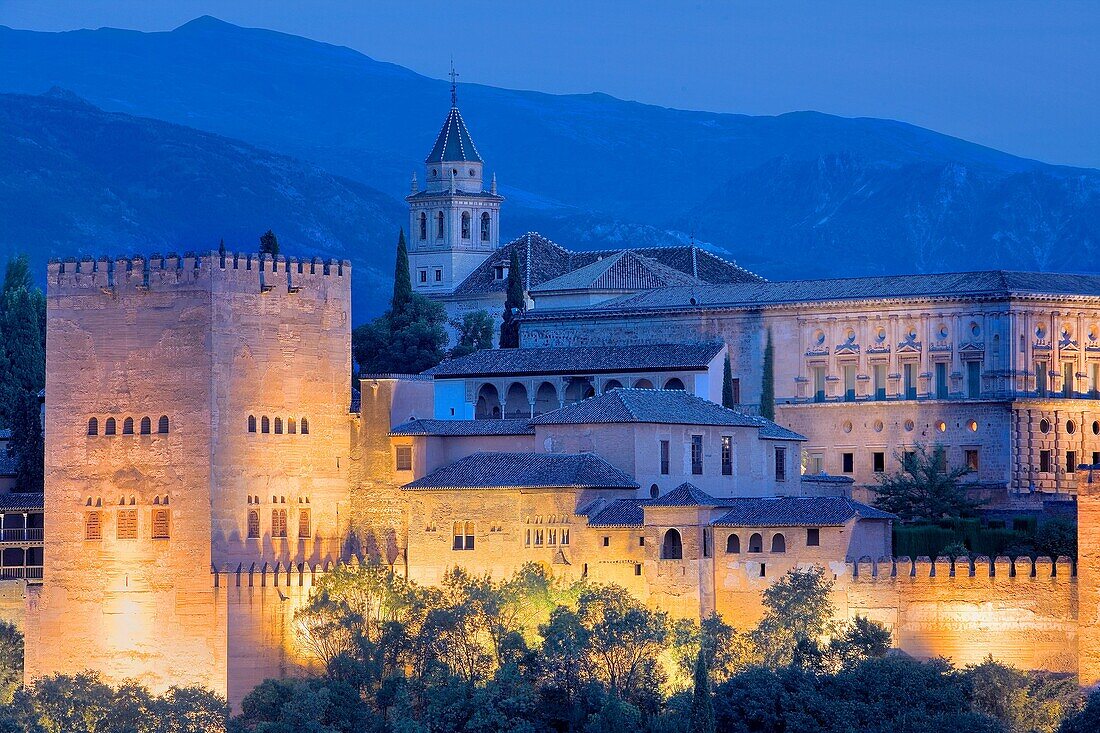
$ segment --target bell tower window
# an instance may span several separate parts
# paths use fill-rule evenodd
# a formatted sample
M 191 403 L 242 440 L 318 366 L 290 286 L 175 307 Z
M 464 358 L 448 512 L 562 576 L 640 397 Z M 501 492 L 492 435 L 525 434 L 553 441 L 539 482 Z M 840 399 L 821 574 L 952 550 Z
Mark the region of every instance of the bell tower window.
M 437 238 L 442 239 L 444 236 L 444 216 L 443 212 L 438 212 L 436 217 L 437 223 L 437 232 L 436 234 Z
M 427 217 L 425 212 L 421 212 L 419 218 L 419 238 L 421 241 L 426 240 L 427 236 Z
M 463 212 L 461 216 L 461 238 L 467 240 L 471 238 L 471 218 L 469 212 Z
M 489 212 L 483 212 L 481 216 L 480 235 L 482 242 L 490 242 L 491 220 Z

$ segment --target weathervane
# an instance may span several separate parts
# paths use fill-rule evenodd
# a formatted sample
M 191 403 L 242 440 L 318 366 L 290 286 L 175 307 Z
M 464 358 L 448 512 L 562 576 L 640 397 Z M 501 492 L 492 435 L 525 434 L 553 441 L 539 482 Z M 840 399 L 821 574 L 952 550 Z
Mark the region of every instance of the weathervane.
M 456 108 L 457 94 L 457 89 L 456 80 L 459 75 L 455 70 L 453 61 L 453 57 L 451 60 L 451 69 L 449 74 L 451 81 L 451 92 L 452 108 Z

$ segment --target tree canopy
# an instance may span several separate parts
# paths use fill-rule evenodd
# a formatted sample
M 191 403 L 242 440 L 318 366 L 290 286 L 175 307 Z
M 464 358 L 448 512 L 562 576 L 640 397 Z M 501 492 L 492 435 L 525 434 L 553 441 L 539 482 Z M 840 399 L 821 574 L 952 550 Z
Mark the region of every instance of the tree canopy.
M 449 354 L 451 358 L 456 358 L 470 354 L 483 349 L 489 349 L 493 347 L 494 323 L 492 316 L 485 309 L 464 313 L 461 319 L 452 321 L 451 324 L 458 334 L 456 344 Z
M 0 334 L 2 341 L 0 348 L 0 426 L 12 429 L 11 446 L 16 459 L 17 491 L 41 491 L 43 484 L 43 439 L 41 426 L 39 393 L 45 385 L 45 297 L 31 279 L 26 256 L 21 255 L 8 261 L 5 273 L 3 290 L 0 294 Z
M 970 472 L 966 467 L 948 468 L 946 460 L 946 452 L 943 446 L 936 445 L 931 448 L 919 444 L 914 446 L 911 452 L 897 457 L 902 469 L 895 473 L 878 476 L 878 486 L 872 487 L 876 495 L 875 506 L 896 514 L 903 520 L 936 520 L 944 518 L 959 517 L 973 512 L 981 506 L 981 502 L 970 499 L 960 479 Z
M 523 280 L 516 248 L 511 249 L 507 283 L 507 289 L 499 342 L 500 348 L 517 348 L 519 344 L 519 325 L 517 316 L 525 310 L 526 304 Z
M 280 250 L 278 241 L 274 232 L 270 229 L 261 236 L 259 242 L 259 251 L 261 255 L 265 254 L 273 257 L 278 255 Z

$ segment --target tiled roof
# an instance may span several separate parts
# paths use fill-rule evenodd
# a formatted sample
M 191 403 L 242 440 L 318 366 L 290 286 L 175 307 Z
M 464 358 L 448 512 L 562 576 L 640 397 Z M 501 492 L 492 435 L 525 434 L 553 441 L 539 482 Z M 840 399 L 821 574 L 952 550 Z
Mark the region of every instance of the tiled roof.
M 698 279 L 629 250 L 623 250 L 531 288 L 531 293 L 535 294 L 556 291 L 585 289 L 604 290 L 629 290 L 650 289 L 678 285 L 702 284 Z
M 743 414 L 680 390 L 616 388 L 604 393 L 538 416 L 531 420 L 532 425 L 588 424 L 637 422 L 667 424 L 704 425 L 759 428 L 761 437 L 785 440 L 806 440 L 802 436 L 763 418 Z
M 543 348 L 485 349 L 466 356 L 445 361 L 423 373 L 436 377 L 547 375 L 552 374 L 585 374 L 603 372 L 670 370 L 704 370 L 724 347 L 719 341 L 706 343 L 604 346 L 550 347 Z
M 8 428 L 0 428 L 0 440 L 10 440 L 12 436 L 12 431 Z
M 713 506 L 722 506 L 724 501 L 713 497 L 687 481 L 659 497 L 646 502 L 645 506 L 652 507 Z
M 482 162 L 461 115 L 456 107 L 452 107 L 443 125 L 431 152 L 425 160 L 426 164 L 446 162 Z
M 776 305 L 858 300 L 890 300 L 902 298 L 1003 298 L 1023 296 L 1070 295 L 1100 298 L 1100 275 L 996 271 L 971 272 L 731 284 L 687 287 L 681 286 L 626 295 L 587 309 L 575 311 L 574 315 L 658 310 L 681 310 L 691 308 L 749 308 Z M 525 315 L 533 320 L 541 317 L 536 310 Z M 562 317 L 561 312 L 544 316 L 548 318 Z
M 577 513 L 588 517 L 588 527 L 640 527 L 643 523 L 643 513 L 642 506 L 645 502 L 640 499 L 625 498 L 606 501 L 600 500 Z
M 530 291 L 544 284 L 597 262 L 626 252 L 705 283 L 751 283 L 764 281 L 760 277 L 699 247 L 690 245 L 666 247 L 625 248 L 606 250 L 572 251 L 537 233 L 530 232 L 499 248 L 455 288 L 455 295 L 477 295 L 493 292 L 505 293 L 507 280 L 496 280 L 495 266 L 509 264 L 512 250 L 516 251 L 526 290 Z
M 12 493 L 0 493 L 0 510 L 44 509 L 44 495 L 40 492 L 34 492 L 20 493 L 14 492 Z
M 593 453 L 575 454 L 480 452 L 472 454 L 405 485 L 404 490 L 470 489 L 485 488 L 607 488 L 636 489 L 637 485 L 632 478 Z
M 723 526 L 752 527 L 785 526 L 840 526 L 854 517 L 864 519 L 897 519 L 894 515 L 844 497 L 780 497 L 776 498 L 740 498 L 724 500 L 724 504 L 732 508 L 712 524 Z
M 467 436 L 494 436 L 533 435 L 535 431 L 526 418 L 520 419 L 449 420 L 431 419 L 414 419 L 392 428 L 389 434 L 393 436 L 415 436 L 422 435 L 456 437 Z

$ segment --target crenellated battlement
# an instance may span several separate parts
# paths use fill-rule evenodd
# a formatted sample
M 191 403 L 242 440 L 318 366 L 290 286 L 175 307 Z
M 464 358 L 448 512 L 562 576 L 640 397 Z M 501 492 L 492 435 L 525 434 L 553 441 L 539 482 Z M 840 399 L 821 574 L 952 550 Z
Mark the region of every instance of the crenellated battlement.
M 290 293 L 320 291 L 329 283 L 337 283 L 350 292 L 351 263 L 347 260 L 274 256 L 252 252 L 212 252 L 197 254 L 193 252 L 141 255 L 111 259 L 107 257 L 54 259 L 49 262 L 47 270 L 47 295 L 78 295 L 96 291 L 109 296 L 130 292 L 168 290 L 209 289 L 248 292 L 267 292 L 280 291 Z
M 1027 556 L 1013 558 L 999 556 L 991 560 L 988 556 L 977 556 L 973 558 L 962 556 L 953 559 L 943 556 L 933 559 L 924 555 L 914 559 L 907 557 L 873 559 L 865 556 L 855 563 L 845 563 L 846 577 L 855 582 L 896 582 L 925 579 L 940 580 L 969 578 L 1005 580 L 1010 578 L 1049 581 L 1076 582 L 1076 567 L 1071 558 L 1062 556 L 1055 559 L 1043 555 L 1034 559 Z

